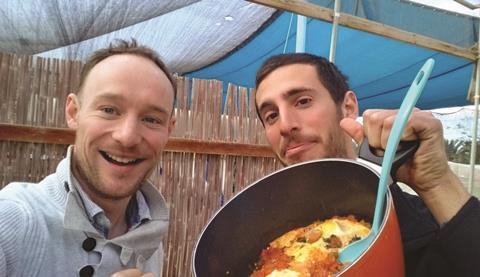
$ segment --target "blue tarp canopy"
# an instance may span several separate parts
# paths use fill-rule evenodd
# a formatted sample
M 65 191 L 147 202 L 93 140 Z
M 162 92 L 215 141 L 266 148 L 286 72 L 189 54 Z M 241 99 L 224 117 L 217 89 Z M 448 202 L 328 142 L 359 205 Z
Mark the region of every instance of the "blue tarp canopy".
M 348 78 L 351 88 L 356 92 L 362 110 L 369 108 L 398 108 L 403 97 L 419 69 L 428 58 L 433 58 L 436 62 L 433 72 L 418 105 L 421 109 L 429 109 L 445 107 L 469 105 L 467 97 L 471 80 L 475 67 L 475 61 L 467 58 L 415 45 L 368 32 L 340 26 L 338 30 L 335 63 Z M 243 46 L 213 64 L 187 74 L 187 76 L 205 79 L 216 79 L 248 87 L 254 87 L 255 72 L 268 57 L 285 52 L 295 52 L 296 28 L 296 15 L 289 12 L 280 12 L 269 24 L 259 31 Z M 475 42 L 475 20 L 462 15 L 448 13 L 421 6 L 384 0 L 385 1 L 363 1 L 364 10 L 358 8 L 359 1 L 345 1 L 341 12 L 350 13 L 355 10 L 356 16 L 367 17 L 365 10 L 374 10 L 383 7 L 389 9 L 403 9 L 413 14 L 402 14 L 401 10 L 391 16 L 396 18 L 385 17 L 390 25 L 402 25 L 406 29 L 411 28 L 434 36 L 438 39 L 464 47 Z M 330 38 L 332 30 L 331 22 L 308 18 L 306 33 L 305 52 L 328 57 L 330 49 Z M 416 17 L 417 21 L 409 25 L 401 21 Z M 323 1 L 326 7 L 332 6 L 334 1 Z M 437 28 L 443 28 L 444 23 L 448 24 L 442 32 L 438 32 Z M 371 16 L 377 21 L 379 16 L 372 12 Z M 456 24 L 449 24 L 449 19 Z M 433 29 L 428 33 L 428 26 Z M 455 31 L 455 27 L 463 29 Z M 465 25 L 470 28 L 465 31 Z M 452 35 L 446 36 L 449 31 Z M 382 11 L 381 16 L 386 17 Z

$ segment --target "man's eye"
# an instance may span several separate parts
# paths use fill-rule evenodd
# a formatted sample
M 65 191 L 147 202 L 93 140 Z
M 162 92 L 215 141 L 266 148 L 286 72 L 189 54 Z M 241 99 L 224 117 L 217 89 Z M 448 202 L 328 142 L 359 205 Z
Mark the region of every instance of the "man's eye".
M 275 112 L 270 112 L 265 115 L 265 122 L 269 124 L 273 123 L 277 117 L 277 113 Z
M 112 107 L 105 107 L 101 108 L 102 111 L 108 114 L 113 114 L 115 113 L 115 109 Z
M 154 125 L 162 124 L 162 120 L 158 119 L 154 117 L 146 117 L 142 120 L 145 122 L 151 124 L 156 124 Z
M 301 98 L 297 101 L 297 105 L 300 105 L 301 106 L 309 104 L 311 101 L 311 99 L 309 98 Z

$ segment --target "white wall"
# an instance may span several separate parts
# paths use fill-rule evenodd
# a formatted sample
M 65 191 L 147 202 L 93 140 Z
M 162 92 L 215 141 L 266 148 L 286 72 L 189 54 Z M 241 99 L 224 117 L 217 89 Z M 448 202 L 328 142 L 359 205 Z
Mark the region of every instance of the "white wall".
M 449 162 L 449 164 L 451 168 L 456 174 L 460 179 L 466 188 L 468 187 L 469 178 L 470 172 L 470 165 L 451 162 Z M 480 197 L 480 165 L 475 165 L 474 184 L 472 192 L 475 196 Z

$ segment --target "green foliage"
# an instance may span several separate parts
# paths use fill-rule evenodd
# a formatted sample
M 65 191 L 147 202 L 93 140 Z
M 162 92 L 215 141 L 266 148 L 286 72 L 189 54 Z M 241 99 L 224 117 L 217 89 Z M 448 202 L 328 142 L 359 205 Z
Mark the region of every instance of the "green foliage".
M 448 160 L 453 162 L 466 164 L 470 164 L 470 157 L 472 142 L 464 140 L 459 140 L 445 140 L 445 146 Z M 475 164 L 480 164 L 480 143 L 477 141 Z

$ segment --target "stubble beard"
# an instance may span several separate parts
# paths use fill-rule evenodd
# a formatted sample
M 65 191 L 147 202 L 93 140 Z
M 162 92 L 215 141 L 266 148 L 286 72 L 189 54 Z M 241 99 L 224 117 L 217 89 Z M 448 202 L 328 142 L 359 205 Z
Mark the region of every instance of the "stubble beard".
M 277 153 L 278 160 L 285 166 L 316 159 L 331 158 L 343 158 L 348 159 L 349 157 L 346 142 L 347 141 L 346 137 L 347 135 L 340 126 L 340 122 L 343 117 L 340 109 L 338 107 L 336 121 L 331 131 L 328 135 L 326 141 L 323 141 L 321 137 L 317 143 L 320 145 L 324 145 L 324 154 L 322 155 L 319 154 L 310 158 L 306 160 L 300 160 L 287 163 L 287 161 L 283 161 Z
M 345 143 L 346 139 L 345 137 L 346 135 L 343 131 L 338 125 L 334 130 L 333 133 L 329 134 L 328 138 L 328 142 L 326 145 L 327 153 L 325 157 L 326 158 L 348 158 L 348 153 L 347 148 Z
M 148 177 L 148 172 L 143 177 L 138 179 L 131 189 L 125 192 L 120 194 L 116 194 L 108 191 L 106 184 L 102 182 L 98 169 L 96 167 L 92 166 L 85 160 L 74 155 L 72 168 L 79 182 L 83 189 L 89 192 L 94 194 L 98 198 L 113 200 L 120 200 L 132 196 L 135 192 L 139 190 L 141 186 Z
M 304 160 L 298 160 L 291 162 L 283 161 L 277 153 L 278 160 L 285 166 L 292 165 L 297 163 L 304 162 L 309 160 L 329 158 L 345 158 L 345 159 L 349 158 L 348 152 L 344 143 L 345 139 L 345 135 L 342 131 L 335 128 L 336 129 L 333 133 L 329 134 L 327 140 L 327 144 L 322 141 L 317 142 L 324 145 L 325 153 L 324 155 L 313 156 L 308 159 Z

